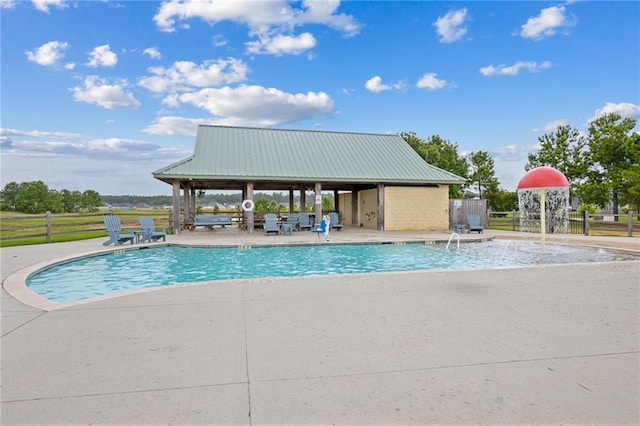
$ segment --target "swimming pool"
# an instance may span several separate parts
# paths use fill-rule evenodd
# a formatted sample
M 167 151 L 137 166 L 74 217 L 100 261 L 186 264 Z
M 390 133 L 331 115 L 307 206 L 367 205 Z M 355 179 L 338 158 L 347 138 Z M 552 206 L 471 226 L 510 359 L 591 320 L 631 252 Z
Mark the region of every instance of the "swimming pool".
M 460 244 L 459 249 L 452 245 L 449 250 L 438 244 L 367 244 L 213 248 L 209 247 L 167 246 L 127 249 L 78 259 L 54 265 L 38 271 L 27 278 L 27 285 L 36 293 L 50 300 L 61 303 L 85 299 L 129 290 L 196 282 L 256 278 L 361 273 L 447 269 L 492 268 L 557 263 L 572 263 L 639 259 L 635 253 L 571 246 L 547 245 L 544 254 L 539 244 L 510 241 L 493 241 L 489 242 Z

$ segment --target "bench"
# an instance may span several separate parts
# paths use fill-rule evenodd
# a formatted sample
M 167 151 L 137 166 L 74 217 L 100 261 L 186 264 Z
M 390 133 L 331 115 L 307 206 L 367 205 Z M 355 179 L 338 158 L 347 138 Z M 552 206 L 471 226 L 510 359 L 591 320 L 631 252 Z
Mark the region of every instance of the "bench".
M 213 226 L 223 226 L 232 225 L 232 220 L 231 216 L 223 215 L 196 215 L 195 220 L 191 227 L 192 230 L 199 226 L 205 226 L 213 230 Z

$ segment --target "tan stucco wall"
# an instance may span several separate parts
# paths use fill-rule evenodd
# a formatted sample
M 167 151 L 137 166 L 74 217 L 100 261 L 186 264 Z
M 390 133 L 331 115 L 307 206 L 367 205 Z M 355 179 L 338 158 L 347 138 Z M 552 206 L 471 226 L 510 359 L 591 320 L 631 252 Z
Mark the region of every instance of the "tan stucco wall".
M 377 189 L 369 189 L 369 190 L 358 191 L 358 206 L 359 210 L 358 215 L 358 221 L 364 228 L 377 230 Z
M 448 185 L 442 185 L 438 188 L 422 187 L 385 187 L 385 231 L 422 230 L 445 230 L 449 228 L 448 207 Z
M 385 197 L 384 203 L 385 209 L 385 231 L 422 230 L 447 230 L 449 226 L 448 207 L 449 209 L 448 186 L 442 184 L 439 188 L 419 187 L 385 187 L 384 191 Z M 357 225 L 369 229 L 377 229 L 377 193 L 378 189 L 362 190 L 357 193 L 358 200 Z M 340 193 L 339 198 L 339 214 L 341 219 L 347 226 L 351 226 L 352 209 L 351 198 L 353 193 Z
M 346 193 L 338 193 L 338 203 L 339 207 L 338 212 L 341 219 L 346 226 L 352 226 L 352 204 L 351 206 L 352 192 Z

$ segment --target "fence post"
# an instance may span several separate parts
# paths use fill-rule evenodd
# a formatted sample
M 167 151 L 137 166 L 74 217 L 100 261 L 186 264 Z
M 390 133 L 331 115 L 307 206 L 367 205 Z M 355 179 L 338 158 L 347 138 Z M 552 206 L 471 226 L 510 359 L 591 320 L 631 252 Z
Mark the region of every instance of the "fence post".
M 628 236 L 631 237 L 633 236 L 633 221 L 634 213 L 633 211 L 629 211 L 628 214 Z
M 46 211 L 46 242 L 51 244 L 52 240 L 52 224 L 51 211 Z
M 511 213 L 512 215 L 512 231 L 516 231 L 516 211 L 514 210 L 513 209 Z
M 583 212 L 583 225 L 584 235 L 587 236 L 588 236 L 589 232 L 589 214 L 588 210 L 585 209 Z

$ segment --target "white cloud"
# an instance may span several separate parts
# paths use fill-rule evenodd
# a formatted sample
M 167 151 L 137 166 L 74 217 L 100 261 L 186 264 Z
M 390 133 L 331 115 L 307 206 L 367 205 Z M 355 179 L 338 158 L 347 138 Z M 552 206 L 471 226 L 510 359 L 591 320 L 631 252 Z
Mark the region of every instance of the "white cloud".
M 199 65 L 190 61 L 177 61 L 170 67 L 152 67 L 147 70 L 153 75 L 139 79 L 138 85 L 157 93 L 163 93 L 189 90 L 195 88 L 218 86 L 225 84 L 236 83 L 241 82 L 246 80 L 249 70 L 247 65 L 243 61 L 232 58 L 225 59 L 206 61 Z
M 525 69 L 532 73 L 534 73 L 540 70 L 551 68 L 552 64 L 548 61 L 546 61 L 539 63 L 531 61 L 526 62 L 520 61 L 510 66 L 503 65 L 482 67 L 480 71 L 484 76 L 505 75 L 518 75 L 521 69 Z
M 311 33 L 306 32 L 298 36 L 278 35 L 272 37 L 265 35 L 259 36 L 259 40 L 246 43 L 248 53 L 253 54 L 267 54 L 276 56 L 280 56 L 286 54 L 298 55 L 316 46 L 316 40 Z
M 37 137 L 42 138 L 63 138 L 65 139 L 82 137 L 83 135 L 76 133 L 57 132 L 41 131 L 33 130 L 27 131 L 17 130 L 19 129 L 0 128 L 0 136 L 9 137 L 26 137 L 33 138 Z
M 266 88 L 259 86 L 252 86 L 242 85 L 236 88 L 224 87 L 219 89 L 207 88 L 197 92 L 181 94 L 175 97 L 176 102 L 189 104 L 201 108 L 218 117 L 223 118 L 225 123 L 236 125 L 248 125 L 269 126 L 292 123 L 313 118 L 330 116 L 334 108 L 334 103 L 330 96 L 323 92 L 313 92 L 292 94 L 273 88 Z
M 57 66 L 59 61 L 63 58 L 66 50 L 69 49 L 69 44 L 65 42 L 55 41 L 50 41 L 31 51 L 26 51 L 25 54 L 29 60 L 43 66 Z
M 304 0 L 300 3 L 281 0 L 251 2 L 245 1 L 231 1 L 169 0 L 161 4 L 154 17 L 154 21 L 161 31 L 172 32 L 179 23 L 188 28 L 189 19 L 200 19 L 210 24 L 214 24 L 221 21 L 230 21 L 246 25 L 249 30 L 249 35 L 258 39 L 246 44 L 249 53 L 281 55 L 288 54 L 299 54 L 316 46 L 316 40 L 309 31 L 299 35 L 292 34 L 295 28 L 308 24 L 328 26 L 342 32 L 346 36 L 356 35 L 363 26 L 350 15 L 336 13 L 340 4 L 340 0 Z M 214 45 L 219 46 L 220 37 L 215 36 Z
M 389 84 L 382 83 L 382 78 L 379 76 L 374 76 L 365 83 L 365 88 L 370 91 L 376 93 L 393 89 L 397 90 L 402 91 L 406 89 L 406 84 L 403 80 Z
M 10 143 L 5 154 L 25 156 L 75 156 L 99 158 L 135 158 L 153 154 L 154 156 L 161 155 L 163 148 L 150 142 L 113 137 L 104 139 L 88 137 L 84 135 L 69 133 L 38 131 L 24 131 L 12 129 L 2 129 L 3 136 L 10 135 Z
M 512 144 L 508 145 L 488 150 L 488 151 L 492 158 L 503 161 L 517 161 L 526 160 L 529 153 L 534 152 L 539 148 L 535 145 L 522 145 Z
M 574 18 L 568 18 L 565 13 L 566 11 L 564 6 L 553 6 L 541 10 L 540 15 L 528 19 L 526 23 L 522 25 L 520 35 L 524 38 L 530 38 L 534 40 L 539 40 L 548 38 L 554 35 L 558 29 L 564 29 L 565 31 L 570 27 L 576 24 L 577 20 Z
M 213 38 L 212 42 L 215 47 L 220 47 L 225 46 L 228 42 L 224 35 L 220 34 L 216 34 Z
M 32 0 L 34 7 L 38 10 L 46 13 L 50 12 L 49 8 L 52 7 L 63 9 L 68 7 L 68 5 L 65 1 L 61 0 Z
M 170 0 L 162 2 L 154 18 L 154 22 L 163 31 L 173 32 L 177 22 L 198 18 L 212 24 L 226 20 L 246 24 L 253 31 L 260 31 L 272 27 L 292 28 L 305 24 L 322 24 L 339 30 L 348 35 L 354 35 L 358 33 L 361 27 L 350 15 L 335 13 L 340 3 L 336 0 L 303 0 L 301 8 L 296 8 L 293 3 L 285 0 L 278 0 L 254 2 L 239 1 L 235 2 L 229 1 L 204 2 L 200 0 Z
M 420 88 L 424 88 L 430 90 L 438 90 L 444 88 L 448 86 L 456 86 L 452 83 L 448 83 L 446 80 L 438 79 L 437 77 L 437 73 L 426 73 L 420 78 L 416 84 L 416 87 Z
M 391 90 L 392 86 L 385 84 L 382 83 L 382 78 L 379 76 L 374 76 L 365 83 L 365 85 L 366 89 L 372 92 L 377 93 L 388 90 Z
M 615 103 L 607 102 L 604 107 L 597 109 L 593 117 L 592 117 L 587 121 L 590 122 L 601 116 L 606 114 L 615 113 L 619 115 L 624 118 L 635 118 L 640 116 L 640 106 L 635 104 L 629 103 Z
M 340 0 L 303 0 L 302 5 L 304 9 L 306 6 L 306 11 L 302 12 L 297 11 L 296 16 L 300 24 L 323 24 L 335 29 L 341 31 L 348 36 L 352 36 L 358 34 L 362 26 L 350 15 L 336 13 L 340 4 Z
M 161 59 L 162 55 L 155 45 L 154 47 L 151 47 L 144 49 L 143 54 L 148 56 L 152 59 Z
M 569 124 L 568 120 L 564 119 L 558 119 L 547 122 L 540 128 L 534 128 L 530 131 L 535 132 L 554 132 L 556 131 L 558 127 L 564 126 L 568 126 Z
M 440 43 L 451 43 L 459 40 L 466 34 L 467 30 L 465 24 L 468 20 L 467 11 L 466 7 L 461 9 L 455 10 L 449 12 L 443 16 L 438 18 L 433 25 L 436 29 Z
M 152 178 L 150 172 L 186 157 L 192 154 L 192 138 L 186 147 L 165 147 L 148 141 L 117 137 L 105 138 L 97 138 L 81 134 L 32 130 L 5 129 L 0 129 L 0 141 L 3 157 L 11 159 L 2 163 L 3 182 L 16 182 L 41 180 L 53 189 L 83 190 L 90 189 L 95 190 L 102 194 L 145 194 L 154 195 L 171 192 L 171 187 Z
M 6 9 L 6 10 L 10 9 L 14 9 L 16 6 L 16 1 L 14 0 L 0 0 L 0 9 Z
M 86 64 L 87 66 L 95 68 L 101 66 L 108 67 L 112 67 L 116 65 L 118 61 L 117 55 L 111 51 L 109 45 L 102 45 L 94 48 L 90 55 L 89 61 Z
M 96 76 L 87 76 L 84 81 L 84 87 L 77 86 L 71 89 L 75 101 L 99 105 L 106 109 L 121 108 L 137 108 L 141 106 L 140 102 L 130 93 L 125 90 L 128 85 L 125 79 L 114 84 L 109 84 L 105 79 L 101 79 Z
M 164 116 L 158 118 L 148 126 L 142 130 L 142 132 L 155 135 L 176 136 L 195 137 L 196 135 L 198 125 L 203 124 L 212 124 L 212 119 L 195 119 L 173 116 Z

